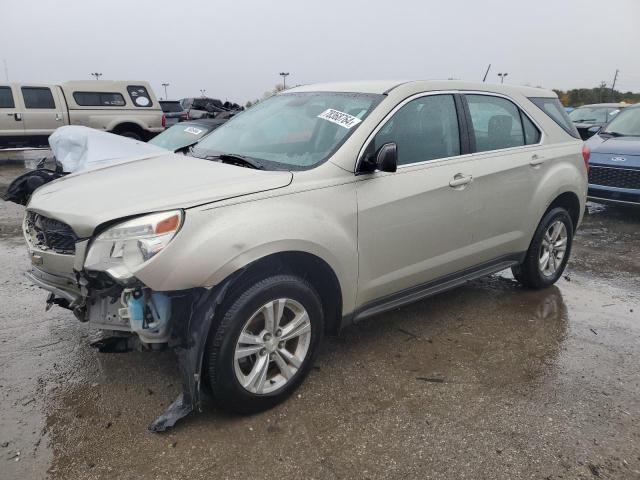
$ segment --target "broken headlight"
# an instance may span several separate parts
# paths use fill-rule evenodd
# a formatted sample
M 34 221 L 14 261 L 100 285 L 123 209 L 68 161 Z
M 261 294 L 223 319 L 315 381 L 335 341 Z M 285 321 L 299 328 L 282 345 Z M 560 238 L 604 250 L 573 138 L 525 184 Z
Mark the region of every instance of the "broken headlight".
M 89 270 L 106 272 L 116 280 L 125 280 L 132 277 L 134 270 L 152 258 L 166 247 L 178 231 L 183 221 L 183 212 L 178 210 L 143 216 L 117 224 L 109 228 L 96 237 L 92 242 L 85 261 L 85 268 Z

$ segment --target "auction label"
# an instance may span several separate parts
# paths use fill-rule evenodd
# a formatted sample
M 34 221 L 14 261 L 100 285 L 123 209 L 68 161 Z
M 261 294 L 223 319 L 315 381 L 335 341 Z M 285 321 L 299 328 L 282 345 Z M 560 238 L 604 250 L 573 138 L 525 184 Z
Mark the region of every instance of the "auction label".
M 345 128 L 349 129 L 361 122 L 360 119 L 349 114 L 332 109 L 328 109 L 318 115 L 318 117 L 337 124 Z
M 184 132 L 189 133 L 194 135 L 198 135 L 204 131 L 195 127 L 188 127 L 184 129 Z

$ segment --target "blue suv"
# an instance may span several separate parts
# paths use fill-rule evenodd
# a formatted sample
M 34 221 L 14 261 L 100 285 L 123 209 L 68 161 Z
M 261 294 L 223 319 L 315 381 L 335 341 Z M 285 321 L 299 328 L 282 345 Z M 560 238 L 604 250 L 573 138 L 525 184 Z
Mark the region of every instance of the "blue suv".
M 589 162 L 589 181 L 588 198 L 596 202 L 640 206 L 640 104 L 625 109 L 586 142 L 583 149 L 583 155 Z

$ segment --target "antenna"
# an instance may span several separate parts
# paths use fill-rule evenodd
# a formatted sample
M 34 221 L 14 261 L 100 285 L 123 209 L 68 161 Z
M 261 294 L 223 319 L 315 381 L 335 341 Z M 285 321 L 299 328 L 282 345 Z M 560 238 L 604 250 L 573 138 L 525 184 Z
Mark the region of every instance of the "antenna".
M 491 64 L 489 64 L 486 71 L 482 81 L 484 83 L 486 80 L 488 74 L 491 67 Z

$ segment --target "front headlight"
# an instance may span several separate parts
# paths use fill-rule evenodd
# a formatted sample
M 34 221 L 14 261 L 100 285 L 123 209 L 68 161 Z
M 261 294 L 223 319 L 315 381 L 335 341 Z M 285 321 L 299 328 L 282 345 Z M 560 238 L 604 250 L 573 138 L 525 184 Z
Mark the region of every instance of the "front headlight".
M 181 227 L 183 220 L 183 212 L 178 210 L 143 216 L 115 225 L 98 235 L 91 243 L 85 262 L 86 270 L 102 271 L 106 272 L 116 279 L 122 280 L 130 278 L 136 268 L 152 258 L 166 247 Z

